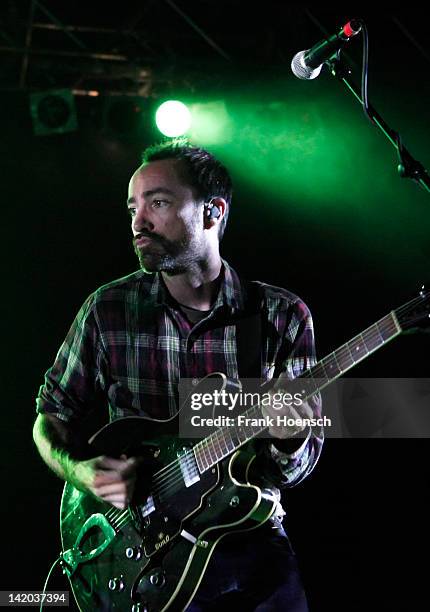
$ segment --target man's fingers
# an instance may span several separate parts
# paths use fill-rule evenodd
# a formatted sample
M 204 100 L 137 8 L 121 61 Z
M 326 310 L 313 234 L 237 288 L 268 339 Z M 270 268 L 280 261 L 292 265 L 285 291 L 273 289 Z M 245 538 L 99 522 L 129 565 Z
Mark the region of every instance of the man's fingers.
M 120 469 L 123 475 L 127 476 L 127 475 L 136 473 L 135 472 L 137 467 L 141 462 L 142 461 L 135 457 L 131 457 L 125 461 L 123 466 Z
M 95 467 L 102 469 L 111 470 L 119 470 L 124 468 L 127 466 L 131 466 L 136 464 L 136 458 L 134 457 L 128 458 L 130 459 L 124 458 L 116 459 L 111 457 L 105 456 L 100 456 L 95 459 Z M 121 456 L 125 458 L 125 455 Z
M 312 418 L 314 417 L 314 413 L 311 407 L 308 402 L 302 402 L 297 408 L 297 410 L 302 418 Z
M 269 427 L 269 432 L 272 436 L 277 437 L 283 438 L 290 437 L 300 431 L 302 428 L 296 425 L 291 425 L 277 424 L 273 427 Z M 288 419 L 293 419 L 296 423 L 299 418 L 298 414 L 294 408 L 290 407 L 289 409 Z
M 305 401 L 299 406 L 294 407 L 290 406 L 286 407 L 280 410 L 276 410 L 273 406 L 268 406 L 263 409 L 263 413 L 274 421 L 269 427 L 269 433 L 272 437 L 279 438 L 286 438 L 291 437 L 307 429 L 307 426 L 303 419 L 312 418 L 313 416 L 313 412 L 310 406 Z
M 115 459 L 105 456 L 97 458 L 94 468 L 95 468 L 92 480 L 92 489 L 97 491 L 105 487 L 109 490 L 113 490 L 117 486 L 121 486 L 133 484 L 136 478 L 136 468 L 139 462 L 137 458 L 123 459 Z
M 130 480 L 128 481 L 111 484 L 95 487 L 93 489 L 93 493 L 102 500 L 118 507 L 124 508 L 125 506 L 129 504 L 132 498 L 134 489 L 134 480 Z
M 121 474 L 126 475 L 131 474 L 136 468 L 140 461 L 137 457 L 132 457 L 128 459 L 115 459 L 110 457 L 102 456 L 96 459 L 94 467 L 98 470 L 100 470 L 99 474 L 103 474 L 104 471 L 106 474 L 113 473 Z
M 111 495 L 103 498 L 103 501 L 110 504 L 115 507 L 122 510 L 126 508 L 129 504 L 129 500 L 124 496 L 118 495 Z
M 96 495 L 103 498 L 107 495 L 114 494 L 125 494 L 127 491 L 127 483 L 123 482 L 119 482 L 115 483 L 102 485 L 98 485 L 94 486 L 93 490 Z

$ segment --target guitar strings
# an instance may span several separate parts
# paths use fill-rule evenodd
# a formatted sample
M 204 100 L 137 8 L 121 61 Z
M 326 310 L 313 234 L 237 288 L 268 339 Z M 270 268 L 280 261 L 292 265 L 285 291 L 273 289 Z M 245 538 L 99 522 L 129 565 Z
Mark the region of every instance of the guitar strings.
M 403 315 L 405 311 L 412 309 L 416 306 L 423 303 L 424 300 L 424 302 L 429 300 L 430 296 L 430 291 L 428 290 L 423 290 L 423 295 L 418 296 L 414 298 L 404 305 L 396 309 L 394 309 L 394 312 L 402 312 Z
M 170 478 L 168 481 L 164 482 L 154 489 L 153 496 L 160 498 L 166 495 L 171 495 L 182 487 L 184 483 L 184 479 L 181 470 L 174 478 Z M 242 428 L 246 435 L 245 439 L 240 440 L 240 445 L 237 445 L 233 450 L 235 450 L 240 446 L 245 443 L 258 433 L 262 431 L 261 427 L 256 431 L 252 431 L 252 429 L 246 433 L 246 428 Z M 213 465 L 230 454 L 233 451 L 227 448 L 228 453 L 222 453 L 221 457 L 217 456 L 217 460 L 211 465 Z M 188 461 L 189 465 L 195 465 L 196 461 L 191 452 Z M 212 467 L 210 464 L 207 469 Z M 221 447 L 219 443 L 219 447 L 221 451 Z
M 181 464 L 185 467 L 190 467 L 198 462 L 195 457 L 194 449 L 196 449 L 205 441 L 200 441 L 191 448 L 183 455 L 164 467 L 154 474 L 154 481 L 161 485 L 164 479 L 169 479 L 173 472 L 181 471 Z M 220 441 L 223 434 L 222 430 L 218 430 L 209 436 L 209 438 L 219 438 L 218 442 Z M 218 454 L 215 452 L 216 461 L 219 460 Z M 209 449 L 211 463 L 213 459 Z M 209 468 L 212 465 L 206 460 Z M 230 442 L 234 444 L 231 438 L 231 433 L 230 436 Z M 222 438 L 225 444 L 225 437 Z M 219 444 L 220 450 L 222 446 Z M 230 451 L 235 449 L 227 449 Z
M 214 465 L 211 450 L 212 445 L 217 462 L 239 447 L 234 444 L 230 430 L 227 431 L 234 449 L 230 449 L 222 427 L 204 440 L 199 442 L 182 456 L 177 458 L 154 474 L 154 481 L 157 485 L 152 496 L 160 497 L 174 492 L 182 487 L 184 478 L 182 468 L 198 468 L 195 452 L 204 453 L 204 458 L 208 466 L 205 471 Z M 348 369 L 366 357 L 383 344 L 380 344 L 356 361 L 353 358 L 350 343 L 357 338 L 361 338 L 367 352 L 365 337 L 370 343 L 379 337 L 379 341 L 386 342 L 378 328 L 378 324 L 390 323 L 389 317 L 392 313 L 388 315 L 359 334 L 323 359 L 312 368 L 305 371 L 299 379 L 309 377 L 313 379 L 315 372 L 319 370 L 324 371 L 325 362 L 332 354 L 336 360 L 336 354 L 342 361 L 342 357 L 349 356 L 353 361 Z M 106 516 L 117 530 L 131 520 L 128 510 L 120 510 L 112 507 L 106 512 Z M 423 303 L 423 299 L 428 300 L 429 295 L 427 291 L 425 296 L 416 297 L 403 306 L 395 310 L 395 314 L 404 314 Z M 227 455 L 222 451 L 221 442 L 226 446 Z M 215 442 L 221 452 L 221 457 L 219 457 L 215 446 Z M 338 377 L 347 370 L 339 370 Z M 236 429 L 236 438 L 240 441 L 239 433 Z M 259 409 L 258 405 L 250 408 L 247 413 L 255 408 Z M 251 437 L 259 432 L 253 432 L 251 427 Z M 245 431 L 245 436 L 247 431 L 241 428 L 241 432 Z M 208 450 L 209 461 L 206 454 Z M 398 334 L 394 334 L 389 340 Z M 248 440 L 245 439 L 242 444 Z
M 181 465 L 185 468 L 197 468 L 199 473 L 197 460 L 195 456 L 195 449 L 199 452 L 203 451 L 205 454 L 205 458 L 209 468 L 221 459 L 225 457 L 238 447 L 233 441 L 230 430 L 227 431 L 233 448 L 229 448 L 227 439 L 224 430 L 221 428 L 208 437 L 211 439 L 207 442 L 204 440 L 198 443 L 184 455 L 176 460 L 177 465 L 172 467 L 168 475 L 156 473 L 154 480 L 157 484 L 155 491 L 156 494 L 163 494 L 166 488 L 172 484 L 176 483 L 176 479 L 172 481 L 171 477 L 178 475 L 180 481 L 182 477 Z M 249 439 L 248 435 L 245 440 L 240 440 L 239 432 L 236 429 L 236 437 L 243 444 Z M 210 444 L 214 450 L 215 462 L 212 455 Z M 222 456 L 220 456 L 214 444 L 216 443 Z M 206 451 L 209 451 L 210 462 L 207 458 Z M 254 435 L 261 430 L 250 432 Z M 222 450 L 222 445 L 225 446 L 225 451 Z M 240 429 L 244 432 L 244 427 Z
M 366 357 L 372 352 L 383 345 L 381 343 L 373 349 L 367 355 L 361 356 L 359 360 L 355 361 L 352 356 L 352 352 L 349 346 L 355 339 L 361 337 L 365 346 L 366 346 L 365 338 L 370 341 L 374 340 L 379 334 L 384 344 L 386 341 L 382 337 L 377 326 L 380 324 L 386 324 L 390 325 L 390 318 L 392 311 L 390 313 L 343 345 L 338 349 L 325 357 L 321 360 L 312 368 L 303 373 L 302 378 L 314 378 L 314 374 L 318 371 L 322 371 L 323 377 L 327 377 L 324 370 L 325 366 L 324 361 L 326 361 L 333 355 L 336 361 L 336 354 L 340 357 L 348 357 L 348 352 L 353 361 L 346 370 L 339 370 L 338 377 L 346 371 L 353 367 L 357 363 Z M 426 291 L 426 295 L 414 298 L 404 305 L 394 310 L 395 314 L 400 316 L 413 310 L 418 305 L 422 305 L 424 301 L 428 300 L 430 293 Z M 369 332 L 376 329 L 375 334 Z M 399 334 L 394 334 L 389 340 Z M 312 370 L 312 374 L 308 373 Z
M 122 510 L 115 508 L 110 508 L 105 514 L 105 516 L 116 530 L 119 529 L 127 523 L 123 521 L 124 518 L 129 517 L 128 510 Z
M 184 477 L 183 470 L 192 469 L 200 474 L 198 467 L 194 451 L 200 444 L 201 448 L 197 450 L 205 452 L 205 458 L 209 468 L 236 449 L 239 446 L 235 446 L 231 436 L 231 432 L 227 429 L 230 439 L 230 443 L 233 444 L 233 448 L 229 448 L 227 439 L 222 429 L 216 431 L 210 437 L 210 442 L 201 441 L 180 458 L 176 460 L 177 465 L 171 468 L 168 477 L 165 473 L 160 477 L 157 472 L 153 480 L 158 485 L 154 488 L 153 495 L 162 496 L 169 492 L 170 493 L 177 490 L 177 484 L 183 484 Z M 246 436 L 245 440 L 240 440 L 239 432 L 236 432 L 237 439 L 243 444 L 259 431 L 251 431 L 252 435 Z M 211 444 L 214 450 L 215 458 L 215 462 L 210 449 Z M 222 456 L 219 456 L 218 451 L 215 446 L 216 443 Z M 210 462 L 207 458 L 206 451 L 209 451 Z M 203 442 L 207 445 L 205 449 L 202 445 Z M 225 445 L 225 451 L 222 450 L 222 445 Z M 244 431 L 244 427 L 240 430 Z
M 179 467 L 175 474 L 170 474 L 168 478 L 163 478 L 158 482 L 158 486 L 154 488 L 152 495 L 160 497 L 175 492 L 181 488 L 184 481 L 184 477 L 182 471 Z M 209 437 L 218 438 L 218 445 L 221 452 L 221 456 L 218 456 L 216 450 L 214 450 L 216 458 L 214 462 L 210 452 L 210 455 L 212 463 L 208 465 L 208 469 L 216 463 L 246 442 L 262 430 L 260 428 L 256 431 L 249 431 L 247 435 L 246 432 L 246 428 L 242 428 L 242 431 L 246 434 L 245 439 L 240 440 L 239 435 L 237 436 L 241 444 L 236 446 L 232 449 L 230 449 L 226 446 L 226 453 L 222 452 L 221 445 L 221 440 L 226 444 L 226 440 L 225 437 L 221 438 L 223 432 L 219 430 Z M 190 451 L 186 460 L 185 460 L 188 467 L 196 467 L 197 462 L 192 451 Z M 210 450 L 209 443 L 206 443 L 206 449 L 202 448 L 203 452 Z M 214 443 L 212 439 L 210 443 L 211 443 L 214 449 Z
M 196 467 L 197 460 L 193 449 L 200 453 L 204 452 L 204 457 L 208 466 L 205 471 L 214 465 L 211 450 L 212 448 L 216 459 L 215 463 L 229 454 L 232 450 L 228 448 L 224 431 L 220 429 L 206 439 L 199 442 L 183 456 L 174 460 L 155 473 L 153 480 L 156 485 L 153 495 L 162 496 L 177 489 L 177 485 L 182 482 L 184 478 L 182 468 Z M 336 358 L 336 354 L 341 361 L 346 357 L 353 360 L 348 369 L 352 367 L 357 363 L 367 357 L 369 353 L 360 356 L 357 362 L 353 359 L 349 341 L 337 350 L 327 356 L 318 364 L 303 373 L 303 378 L 307 378 L 306 373 L 312 370 L 312 375 L 307 376 L 312 379 L 317 371 L 323 372 L 324 365 L 323 361 L 332 355 Z M 366 334 L 366 339 L 370 342 L 379 338 L 382 342 L 386 342 L 377 326 L 392 323 L 389 319 L 390 313 L 353 339 L 361 337 L 364 345 L 367 349 L 363 334 Z M 395 310 L 396 313 L 404 314 L 423 302 L 423 297 L 416 297 L 403 306 Z M 221 441 L 226 445 L 227 455 L 222 452 Z M 218 444 L 221 455 L 219 458 L 215 445 Z M 339 370 L 338 377 L 347 370 Z M 234 443 L 230 433 L 230 442 Z M 253 406 L 248 412 L 258 406 Z M 251 431 L 251 434 L 260 433 Z M 236 438 L 240 441 L 239 434 Z M 238 447 L 234 445 L 233 450 Z M 206 452 L 209 454 L 209 461 Z
M 379 328 L 374 324 L 373 328 L 369 328 L 325 357 L 312 367 L 304 372 L 300 379 L 314 379 L 319 377 L 314 375 L 319 371 L 323 375 L 319 378 L 326 378 L 325 368 L 332 355 L 339 370 L 336 376 L 332 376 L 331 380 L 340 376 L 354 366 L 354 365 L 368 356 L 388 341 L 383 337 Z M 361 344 L 366 348 L 366 353 L 359 356 L 357 360 L 354 359 L 353 352 L 350 345 L 354 340 L 361 338 Z M 341 370 L 337 357 L 342 362 L 350 362 L 345 369 Z M 373 349 L 368 349 L 366 342 L 371 343 L 377 339 L 377 344 Z M 396 334 L 393 334 L 389 340 L 399 333 L 396 329 Z M 352 348 L 358 348 L 358 345 Z

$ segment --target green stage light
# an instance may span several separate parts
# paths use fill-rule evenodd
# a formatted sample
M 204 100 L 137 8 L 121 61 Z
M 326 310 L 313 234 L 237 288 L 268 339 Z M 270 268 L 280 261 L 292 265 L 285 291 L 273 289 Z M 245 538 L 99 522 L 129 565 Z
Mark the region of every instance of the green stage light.
M 173 100 L 169 100 L 160 105 L 156 112 L 155 118 L 157 127 L 162 134 L 169 137 L 176 137 L 185 134 L 191 126 L 191 114 L 186 105 L 179 101 Z

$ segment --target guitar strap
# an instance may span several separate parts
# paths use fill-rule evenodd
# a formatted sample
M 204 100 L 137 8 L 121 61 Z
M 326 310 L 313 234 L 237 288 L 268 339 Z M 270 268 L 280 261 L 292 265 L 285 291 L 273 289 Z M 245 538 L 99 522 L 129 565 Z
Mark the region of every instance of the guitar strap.
M 262 292 L 258 283 L 249 281 L 242 281 L 242 289 L 244 294 L 245 310 L 239 317 L 236 322 L 236 336 L 237 358 L 238 371 L 240 379 L 247 378 L 261 379 L 261 363 L 262 355 L 261 351 L 262 333 L 262 321 L 264 300 Z

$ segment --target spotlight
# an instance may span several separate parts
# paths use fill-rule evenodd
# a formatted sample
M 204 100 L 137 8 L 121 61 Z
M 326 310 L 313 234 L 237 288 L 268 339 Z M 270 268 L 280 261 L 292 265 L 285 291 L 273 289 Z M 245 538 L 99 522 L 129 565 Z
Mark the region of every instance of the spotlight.
M 184 135 L 189 129 L 191 125 L 191 114 L 187 106 L 182 102 L 175 100 L 170 100 L 161 104 L 157 110 L 155 116 L 156 124 L 160 132 L 164 135 L 170 137 L 175 137 Z

